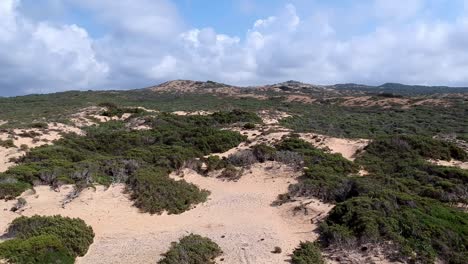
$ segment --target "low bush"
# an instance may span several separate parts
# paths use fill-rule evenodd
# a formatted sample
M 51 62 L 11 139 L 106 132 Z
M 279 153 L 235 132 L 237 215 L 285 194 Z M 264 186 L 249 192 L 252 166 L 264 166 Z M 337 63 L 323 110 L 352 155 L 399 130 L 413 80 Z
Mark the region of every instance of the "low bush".
M 84 256 L 92 243 L 94 238 L 94 233 L 91 227 L 86 225 L 83 220 L 57 216 L 39 216 L 25 217 L 23 216 L 13 220 L 4 236 L 12 238 L 0 244 L 0 258 L 3 258 L 13 263 L 74 263 L 74 258 L 78 256 Z
M 8 240 L 0 244 L 0 258 L 8 260 L 8 263 L 25 264 L 41 264 L 45 263 L 68 264 L 72 264 L 75 262 L 73 256 L 69 255 L 67 250 L 56 236 L 50 235 L 42 235 L 24 239 L 16 239 Z
M 325 262 L 321 254 L 320 248 L 319 247 L 316 243 L 310 242 L 301 242 L 298 248 L 296 248 L 293 252 L 291 262 L 293 264 L 325 264 Z
M 191 234 L 182 238 L 179 242 L 173 242 L 169 251 L 163 254 L 164 257 L 157 263 L 162 264 L 213 264 L 215 263 L 214 259 L 222 254 L 221 248 L 214 242 L 207 238 L 202 237 L 198 235 Z
M 57 237 L 71 256 L 84 256 L 94 239 L 94 233 L 91 227 L 86 225 L 86 223 L 81 219 L 56 216 L 47 217 L 38 215 L 30 217 L 25 217 L 23 216 L 15 219 L 10 225 L 7 230 L 6 237 L 13 237 L 19 239 L 26 239 L 37 236 L 44 235 L 52 235 Z
M 141 210 L 152 214 L 159 213 L 166 211 L 170 214 L 179 214 L 189 209 L 195 204 L 204 202 L 209 194 L 209 191 L 201 190 L 198 187 L 183 180 L 175 181 L 167 176 L 167 169 L 163 168 L 146 168 L 140 170 L 129 178 L 127 185 L 131 192 L 131 197 L 136 207 L 140 208 Z
M 2 140 L 0 138 L 0 147 L 9 148 L 14 148 L 16 147 L 13 140 L 12 139 Z

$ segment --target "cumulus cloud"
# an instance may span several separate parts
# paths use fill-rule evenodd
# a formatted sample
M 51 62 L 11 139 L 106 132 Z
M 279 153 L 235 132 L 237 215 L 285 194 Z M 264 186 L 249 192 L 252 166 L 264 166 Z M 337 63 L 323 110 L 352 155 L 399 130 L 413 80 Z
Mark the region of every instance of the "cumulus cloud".
M 33 19 L 20 11 L 23 3 L 18 0 L 1 0 L 0 5 L 0 94 L 20 94 L 28 92 L 46 92 L 73 89 L 102 89 L 139 88 L 172 79 L 182 79 L 213 80 L 242 85 L 269 83 L 293 79 L 307 82 L 327 84 L 342 82 L 354 82 L 377 84 L 390 81 L 417 84 L 468 85 L 468 49 L 468 12 L 462 10 L 453 20 L 445 21 L 436 17 L 417 16 L 429 8 L 428 2 L 419 0 L 392 1 L 386 0 L 370 0 L 365 9 L 362 5 L 346 10 L 350 17 L 359 17 L 367 23 L 365 30 L 353 28 L 354 24 L 348 25 L 330 10 L 325 11 L 317 7 L 304 15 L 290 3 L 274 14 L 255 20 L 243 36 L 234 36 L 216 31 L 212 28 L 194 28 L 184 22 L 173 3 L 168 0 L 111 1 L 73 0 L 61 0 L 61 8 L 78 8 L 95 21 L 103 33 L 92 37 L 88 29 L 77 24 Z M 461 5 L 468 2 L 460 0 Z
M 88 87 L 98 86 L 108 73 L 108 65 L 96 59 L 92 46 L 93 40 L 89 38 L 86 30 L 75 25 L 54 26 L 44 22 L 35 23 L 17 13 L 16 9 L 21 2 L 15 0 L 4 0 L 0 5 L 0 75 L 2 79 L 0 83 L 0 90 L 2 94 L 15 94 L 27 92 L 50 92 L 59 89 L 84 89 Z

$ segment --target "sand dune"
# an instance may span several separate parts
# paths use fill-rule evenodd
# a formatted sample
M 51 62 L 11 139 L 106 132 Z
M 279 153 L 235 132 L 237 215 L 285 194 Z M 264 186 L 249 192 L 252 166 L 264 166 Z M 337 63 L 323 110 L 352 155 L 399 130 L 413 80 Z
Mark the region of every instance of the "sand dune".
M 99 186 L 95 191 L 91 189 L 85 191 L 76 199 L 62 208 L 61 202 L 72 187 L 66 186 L 56 193 L 46 186 L 36 187 L 36 193 L 29 191 L 21 195 L 27 200 L 28 204 L 22 214 L 28 216 L 36 214 L 45 215 L 61 215 L 81 218 L 93 227 L 96 234 L 95 242 L 85 257 L 78 259 L 77 263 L 153 263 L 160 258 L 160 254 L 167 250 L 171 242 L 186 234 L 195 233 L 211 238 L 224 249 L 223 263 L 266 263 L 286 263 L 288 256 L 301 241 L 317 239 L 313 230 L 317 227 L 310 221 L 326 215 L 332 206 L 313 200 L 307 206 L 307 216 L 302 211 L 295 214 L 292 209 L 301 202 L 292 203 L 277 207 L 270 206 L 278 194 L 286 192 L 289 184 L 294 182 L 299 173 L 277 163 L 255 164 L 238 182 L 229 182 L 201 176 L 190 170 L 184 170 L 184 179 L 210 191 L 209 200 L 193 209 L 180 215 L 152 215 L 139 213 L 123 193 L 124 186 L 118 184 L 106 190 Z M 0 230 L 4 230 L 9 222 L 20 215 L 9 211 L 15 201 L 2 202 L 0 204 Z M 283 253 L 279 254 L 270 253 L 276 245 L 283 249 Z

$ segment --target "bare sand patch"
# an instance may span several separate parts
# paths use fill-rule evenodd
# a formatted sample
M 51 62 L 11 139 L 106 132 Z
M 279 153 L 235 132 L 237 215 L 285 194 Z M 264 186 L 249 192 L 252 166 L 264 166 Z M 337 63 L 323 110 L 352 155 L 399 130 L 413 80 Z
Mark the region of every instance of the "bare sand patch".
M 446 161 L 444 160 L 430 160 L 428 161 L 436 165 L 451 167 L 457 167 L 463 169 L 468 170 L 468 162 L 461 161 L 455 160 Z
M 200 115 L 205 116 L 213 114 L 215 112 L 209 111 L 200 110 L 198 111 L 189 112 L 185 111 L 177 111 L 171 112 L 176 115 L 185 116 Z
M 298 205 L 291 203 L 272 208 L 271 203 L 276 200 L 278 194 L 286 192 L 290 183 L 294 183 L 298 173 L 287 167 L 271 163 L 254 165 L 238 182 L 230 182 L 201 176 L 190 170 L 185 170 L 182 178 L 212 192 L 208 201 L 191 210 L 179 215 L 152 215 L 139 213 L 123 192 L 124 185 L 116 185 L 106 189 L 98 186 L 96 190 L 90 189 L 86 190 L 76 199 L 62 208 L 61 202 L 72 189 L 71 185 L 62 187 L 59 192 L 52 191 L 49 187 L 41 186 L 36 188 L 36 193 L 29 191 L 21 195 L 27 202 L 23 215 L 30 216 L 35 214 L 46 215 L 61 215 L 81 218 L 93 227 L 96 234 L 96 238 L 87 255 L 78 259 L 77 263 L 154 263 L 160 258 L 160 254 L 166 251 L 172 242 L 187 234 L 194 233 L 209 237 L 221 246 L 224 252 L 224 263 L 287 263 L 290 254 L 300 241 L 315 240 L 317 235 L 312 231 L 317 227 L 311 220 L 326 214 L 333 206 L 314 201 L 306 206 L 310 207 L 306 214 L 292 210 Z M 16 201 L 0 201 L 0 230 L 5 230 L 8 223 L 20 215 L 9 211 Z M 275 246 L 281 247 L 283 251 L 280 255 L 271 253 Z
M 0 147 L 0 172 L 3 172 L 15 164 L 9 160 L 20 157 L 26 153 L 27 149 L 21 148 L 25 145 L 29 149 L 44 145 L 51 144 L 62 137 L 62 133 L 75 133 L 83 136 L 83 132 L 81 129 L 71 126 L 59 123 L 49 123 L 46 129 L 31 128 L 25 129 L 10 129 L 6 132 L 0 132 L 0 140 L 6 140 L 11 139 L 16 147 L 8 148 Z
M 310 104 L 316 101 L 316 99 L 309 96 L 303 95 L 299 95 L 295 94 L 297 95 L 289 95 L 287 96 L 285 101 L 288 102 L 298 102 L 303 103 Z
M 266 125 L 275 125 L 279 124 L 279 121 L 284 118 L 292 116 L 287 113 L 279 111 L 275 111 L 263 110 L 257 113 L 262 119 L 263 123 Z
M 336 138 L 318 134 L 312 133 L 300 133 L 301 138 L 319 148 L 325 149 L 329 149 L 333 153 L 340 153 L 345 158 L 350 160 L 354 160 L 357 153 L 361 151 L 369 144 L 370 140 L 364 139 L 354 139 Z

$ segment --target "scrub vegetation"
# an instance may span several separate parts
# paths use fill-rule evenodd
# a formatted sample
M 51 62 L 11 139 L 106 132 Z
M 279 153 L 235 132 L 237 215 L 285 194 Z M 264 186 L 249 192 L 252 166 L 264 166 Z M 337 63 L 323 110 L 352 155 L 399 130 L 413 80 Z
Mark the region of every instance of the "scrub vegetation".
M 0 244 L 0 258 L 5 259 L 12 263 L 24 264 L 28 263 L 58 263 L 63 264 L 74 263 L 76 257 L 85 255 L 94 239 L 94 233 L 91 227 L 86 225 L 83 220 L 57 216 L 33 216 L 31 217 L 20 217 L 14 220 L 10 225 L 4 237 L 9 239 Z

